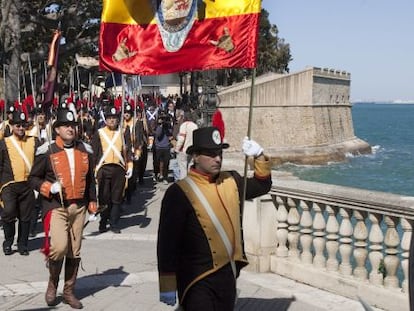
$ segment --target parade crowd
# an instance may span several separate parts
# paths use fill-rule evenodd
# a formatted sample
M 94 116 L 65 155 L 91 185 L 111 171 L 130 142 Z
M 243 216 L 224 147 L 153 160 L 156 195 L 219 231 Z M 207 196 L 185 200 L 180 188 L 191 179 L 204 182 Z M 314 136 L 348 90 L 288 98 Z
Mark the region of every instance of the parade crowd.
M 165 193 L 162 203 L 159 223 L 157 251 L 160 293 L 160 301 L 170 305 L 178 303 L 186 310 L 233 310 L 235 303 L 237 277 L 247 262 L 244 252 L 240 219 L 244 199 L 250 199 L 267 193 L 271 185 L 270 162 L 256 142 L 246 138 L 242 141 L 242 150 L 246 156 L 254 158 L 254 176 L 244 179 L 236 171 L 221 172 L 223 149 L 229 148 L 219 127 L 201 125 L 196 107 L 176 95 L 161 99 L 150 95 L 143 95 L 137 100 L 114 96 L 106 91 L 92 101 L 82 100 L 71 94 L 50 105 L 36 104 L 31 100 L 6 105 L 2 104 L 4 119 L 0 126 L 0 173 L 1 223 L 4 232 L 3 253 L 8 256 L 18 253 L 23 256 L 29 255 L 28 241 L 38 233 L 40 218 L 45 237 L 41 250 L 46 258 L 49 275 L 45 298 L 48 307 L 58 304 L 57 291 L 61 271 L 64 271 L 63 301 L 76 310 L 84 307 L 74 292 L 81 256 L 81 247 L 86 218 L 99 220 L 99 234 L 110 230 L 113 234 L 121 234 L 120 225 L 123 204 L 130 204 L 133 194 L 144 182 L 148 159 L 148 153 L 152 151 L 153 165 L 152 180 L 156 183 L 171 184 Z M 13 249 L 16 235 L 17 250 Z

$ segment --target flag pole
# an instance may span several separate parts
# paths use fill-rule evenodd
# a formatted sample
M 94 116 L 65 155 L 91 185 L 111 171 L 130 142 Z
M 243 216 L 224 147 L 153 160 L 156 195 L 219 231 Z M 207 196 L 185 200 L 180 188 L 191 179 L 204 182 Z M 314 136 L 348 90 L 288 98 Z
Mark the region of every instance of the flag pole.
M 3 83 L 4 99 L 3 116 L 3 121 L 7 120 L 6 119 L 6 112 L 7 98 L 6 94 L 7 90 L 6 83 L 6 70 L 4 62 L 3 64 Z
M 250 94 L 249 113 L 248 116 L 248 123 L 247 136 L 249 140 L 251 138 L 252 116 L 253 104 L 255 93 L 255 85 L 256 71 L 256 67 L 254 67 L 252 73 L 251 85 Z M 246 155 L 245 157 L 244 169 L 243 186 L 242 198 L 241 207 L 241 216 L 243 213 L 246 195 L 247 183 L 248 160 L 248 158 Z

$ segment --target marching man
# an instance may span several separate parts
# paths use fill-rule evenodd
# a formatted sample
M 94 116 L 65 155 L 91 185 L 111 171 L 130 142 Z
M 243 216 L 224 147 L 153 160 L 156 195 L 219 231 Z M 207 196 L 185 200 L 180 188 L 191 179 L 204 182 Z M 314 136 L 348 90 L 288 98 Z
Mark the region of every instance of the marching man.
M 119 125 L 120 115 L 114 106 L 110 105 L 105 108 L 105 118 L 106 126 L 98 130 L 92 140 L 96 167 L 95 171 L 98 184 L 99 205 L 107 205 L 107 208 L 101 212 L 100 217 L 99 232 L 106 232 L 108 220 L 111 232 L 120 234 L 119 222 L 121 213 L 121 206 L 123 199 L 126 182 L 132 175 L 133 171 L 133 165 L 131 155 L 131 138 L 129 130 L 124 132 Z
M 0 141 L 0 168 L 1 198 L 4 206 L 2 217 L 4 234 L 3 251 L 5 255 L 10 255 L 13 253 L 12 249 L 15 233 L 15 223 L 17 218 L 19 220 L 18 227 L 18 237 L 17 241 L 18 251 L 21 255 L 29 255 L 28 248 L 28 241 L 31 216 L 34 209 L 35 196 L 27 181 L 31 169 L 33 164 L 35 152 L 37 145 L 35 139 L 25 135 L 26 115 L 22 112 L 15 110 L 12 114 L 10 121 L 11 135 Z
M 43 220 L 45 231 L 45 242 L 43 250 L 48 259 L 49 273 L 49 281 L 45 297 L 48 306 L 56 305 L 56 295 L 61 269 L 65 258 L 65 270 L 64 274 L 65 280 L 63 294 L 63 301 L 75 309 L 82 309 L 82 303 L 73 295 L 80 261 L 80 253 L 86 210 L 93 214 L 97 212 L 93 159 L 91 146 L 81 141 L 76 140 L 77 134 L 76 128 L 77 124 L 72 110 L 60 108 L 57 113 L 57 119 L 52 125 L 57 137 L 55 142 L 47 142 L 37 149 L 34 164 L 29 179 L 30 185 L 41 194 L 41 205 L 43 209 Z

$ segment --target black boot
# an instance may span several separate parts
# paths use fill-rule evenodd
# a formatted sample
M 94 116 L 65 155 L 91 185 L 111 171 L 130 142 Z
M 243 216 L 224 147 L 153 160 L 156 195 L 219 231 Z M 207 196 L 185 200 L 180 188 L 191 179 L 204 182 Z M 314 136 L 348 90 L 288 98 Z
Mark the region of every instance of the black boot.
M 110 214 L 110 228 L 112 232 L 117 234 L 121 233 L 120 229 L 119 228 L 119 221 L 121 213 L 121 205 L 119 204 L 112 204 L 112 206 Z
M 39 212 L 39 207 L 36 203 L 36 205 L 32 212 L 30 223 L 30 230 L 29 237 L 35 237 L 36 235 L 36 229 L 38 220 Z
M 21 221 L 19 221 L 18 230 L 18 237 L 17 241 L 18 251 L 21 255 L 25 256 L 29 255 L 28 246 L 28 242 L 30 227 L 30 221 L 25 222 Z
M 100 213 L 99 231 L 101 233 L 105 232 L 109 229 L 107 229 L 107 225 L 109 217 L 110 212 L 109 211 L 109 207 L 108 207 Z
M 63 298 L 65 303 L 69 304 L 72 308 L 77 309 L 82 309 L 83 307 L 82 303 L 78 300 L 74 294 L 74 289 L 76 281 L 80 260 L 80 258 L 66 258 L 65 265 L 65 280 L 63 292 Z
M 4 235 L 5 239 L 3 243 L 3 251 L 5 255 L 10 255 L 13 253 L 12 248 L 13 243 L 15 234 L 15 223 L 14 221 L 12 222 L 4 222 L 3 225 Z
M 48 306 L 55 306 L 57 303 L 56 296 L 58 284 L 63 262 L 63 259 L 56 261 L 49 259 L 48 263 L 49 267 L 49 280 L 47 290 L 45 295 L 45 299 Z

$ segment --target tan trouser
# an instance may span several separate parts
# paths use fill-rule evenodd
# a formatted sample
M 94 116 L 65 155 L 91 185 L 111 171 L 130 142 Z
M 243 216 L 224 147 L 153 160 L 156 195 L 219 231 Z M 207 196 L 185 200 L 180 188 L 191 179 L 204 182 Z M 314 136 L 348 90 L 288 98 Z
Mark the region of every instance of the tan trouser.
M 66 208 L 61 207 L 52 210 L 50 229 L 50 249 L 49 258 L 56 261 L 64 258 L 65 256 L 71 258 L 76 258 L 80 257 L 80 253 L 84 223 L 86 212 L 86 206 L 79 206 L 75 204 L 71 204 Z

